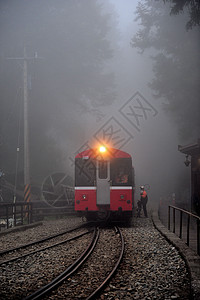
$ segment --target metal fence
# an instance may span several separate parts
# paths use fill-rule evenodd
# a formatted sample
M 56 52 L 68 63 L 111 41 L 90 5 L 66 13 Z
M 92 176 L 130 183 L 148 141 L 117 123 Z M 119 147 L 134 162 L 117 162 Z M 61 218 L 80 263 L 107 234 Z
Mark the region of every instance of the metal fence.
M 0 203 L 0 230 L 5 229 L 19 225 L 29 224 L 32 223 L 32 203 L 20 202 L 16 203 Z
M 186 241 L 186 245 L 190 246 L 191 242 L 196 243 L 196 246 L 197 254 L 200 255 L 200 217 L 196 215 L 183 209 L 176 207 L 172 205 L 168 205 L 168 230 L 171 230 L 172 227 L 172 233 L 178 233 L 179 238 L 184 239 L 185 237 Z

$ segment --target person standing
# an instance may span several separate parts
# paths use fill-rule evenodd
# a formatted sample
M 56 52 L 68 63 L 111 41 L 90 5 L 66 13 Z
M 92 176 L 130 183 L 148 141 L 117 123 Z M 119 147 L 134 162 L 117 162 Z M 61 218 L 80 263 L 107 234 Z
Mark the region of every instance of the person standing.
M 146 191 L 144 190 L 144 186 L 140 186 L 141 203 L 143 210 L 145 218 L 146 217 L 148 217 L 147 212 L 146 206 L 148 201 L 148 197 Z
M 137 203 L 137 217 L 139 217 L 140 219 L 141 213 L 141 209 L 142 207 L 141 200 L 138 200 Z

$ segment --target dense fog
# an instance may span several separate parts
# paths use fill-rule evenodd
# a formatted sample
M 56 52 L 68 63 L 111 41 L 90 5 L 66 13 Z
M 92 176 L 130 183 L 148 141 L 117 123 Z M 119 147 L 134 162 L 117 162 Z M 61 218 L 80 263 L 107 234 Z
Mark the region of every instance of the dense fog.
M 171 13 L 172 2 L 168 1 L 94 0 L 59 0 L 30 1 L 22 0 L 0 0 L 0 88 L 1 92 L 0 127 L 0 168 L 12 182 L 16 171 L 17 148 L 20 149 L 17 169 L 18 175 L 18 186 L 22 185 L 23 171 L 23 96 L 24 77 L 23 68 L 25 49 L 28 60 L 28 84 L 30 168 L 31 185 L 40 187 L 45 177 L 56 172 L 64 172 L 73 178 L 74 174 L 73 160 L 76 153 L 88 146 L 94 146 L 102 140 L 110 145 L 128 152 L 132 155 L 135 169 L 136 193 L 137 200 L 140 185 L 147 184 L 151 187 L 148 191 L 150 204 L 156 205 L 164 199 L 171 199 L 174 192 L 178 202 L 188 201 L 190 189 L 190 169 L 184 165 L 185 156 L 178 151 L 178 146 L 196 142 L 199 137 L 200 122 L 199 113 L 199 92 L 200 66 L 199 53 L 200 49 L 198 24 L 191 23 L 190 10 L 186 9 L 175 15 Z

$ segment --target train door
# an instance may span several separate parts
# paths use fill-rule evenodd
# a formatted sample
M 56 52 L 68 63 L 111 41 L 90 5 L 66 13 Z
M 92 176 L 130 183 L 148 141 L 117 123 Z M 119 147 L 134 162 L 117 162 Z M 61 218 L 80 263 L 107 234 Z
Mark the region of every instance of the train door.
M 97 205 L 109 205 L 110 203 L 110 162 L 107 160 L 98 160 L 97 163 L 97 174 L 96 178 L 97 182 Z

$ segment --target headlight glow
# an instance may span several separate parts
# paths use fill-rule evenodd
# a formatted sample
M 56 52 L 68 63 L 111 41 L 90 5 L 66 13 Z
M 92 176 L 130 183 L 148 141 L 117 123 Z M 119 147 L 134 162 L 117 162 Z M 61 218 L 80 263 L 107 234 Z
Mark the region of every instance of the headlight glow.
M 107 152 L 106 151 L 106 147 L 102 146 L 99 148 L 99 149 L 101 153 Z

